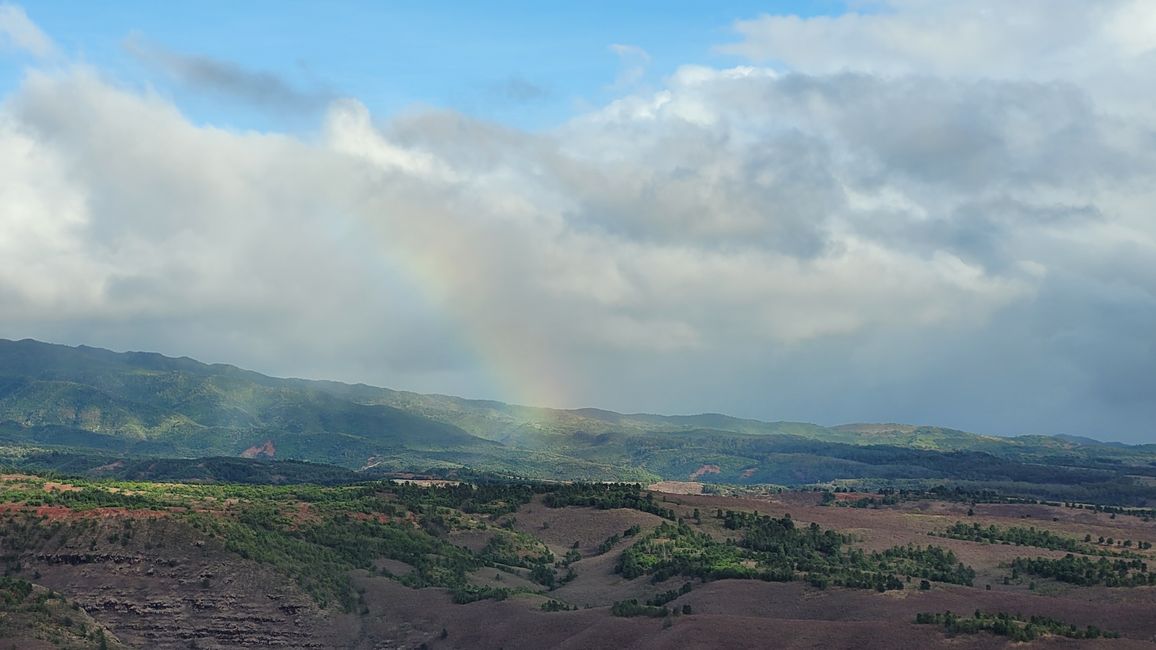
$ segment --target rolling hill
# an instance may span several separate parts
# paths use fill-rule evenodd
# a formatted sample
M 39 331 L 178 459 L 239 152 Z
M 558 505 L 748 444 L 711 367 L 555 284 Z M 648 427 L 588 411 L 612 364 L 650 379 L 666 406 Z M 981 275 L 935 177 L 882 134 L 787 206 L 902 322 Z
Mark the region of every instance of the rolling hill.
M 1002 482 L 1051 486 L 1051 492 L 1078 496 L 1097 489 L 1135 495 L 1143 501 L 1156 474 L 1156 448 L 1056 436 L 995 437 L 936 427 L 895 424 L 855 424 L 833 427 L 794 422 L 766 422 L 714 414 L 675 416 L 618 413 L 596 409 L 558 410 L 325 381 L 275 378 L 230 366 L 140 352 L 119 353 L 85 346 L 70 347 L 29 340 L 0 342 L 0 439 L 6 456 L 16 460 L 46 453 L 91 455 L 90 469 L 110 458 L 163 458 L 237 457 L 310 461 L 356 470 L 444 470 L 464 467 L 536 478 L 614 480 L 693 479 L 706 482 L 798 485 L 843 480 L 940 480 Z

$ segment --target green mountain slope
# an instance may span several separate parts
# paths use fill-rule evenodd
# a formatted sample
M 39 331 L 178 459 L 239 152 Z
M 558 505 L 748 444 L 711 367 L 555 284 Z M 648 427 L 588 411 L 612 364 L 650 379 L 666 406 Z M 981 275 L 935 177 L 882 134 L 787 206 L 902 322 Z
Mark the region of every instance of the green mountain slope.
M 829 428 L 807 423 L 758 421 L 717 414 L 674 416 L 617 413 L 596 409 L 559 410 L 331 382 L 275 378 L 229 366 L 146 353 L 119 353 L 83 346 L 74 348 L 29 340 L 0 342 L 0 445 L 9 457 L 53 450 L 94 454 L 93 467 L 117 457 L 248 457 L 305 460 L 355 469 L 410 470 L 469 468 L 539 478 L 606 480 L 694 479 L 711 482 L 803 484 L 841 479 L 1007 481 L 1060 485 L 1110 484 L 1117 492 L 1156 476 L 1156 448 L 1105 443 L 1067 437 L 1032 436 L 1004 438 L 942 428 L 894 424 L 856 424 Z
M 386 405 L 356 403 L 294 381 L 276 379 L 230 367 L 140 353 L 116 353 L 87 347 L 71 348 L 28 341 L 0 341 L 0 420 L 9 436 L 20 430 L 42 443 L 63 435 L 78 444 L 125 451 L 160 452 L 188 455 L 237 455 L 273 439 L 272 456 L 280 446 L 294 455 L 339 442 L 341 446 L 360 448 L 366 455 L 392 449 L 470 449 L 497 446 L 455 427 Z

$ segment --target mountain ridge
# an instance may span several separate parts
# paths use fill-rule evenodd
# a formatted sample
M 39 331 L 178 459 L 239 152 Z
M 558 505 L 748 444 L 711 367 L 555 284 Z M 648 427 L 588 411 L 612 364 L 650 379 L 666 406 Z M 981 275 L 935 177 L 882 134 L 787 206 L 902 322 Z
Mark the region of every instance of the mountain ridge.
M 44 346 L 141 360 L 160 361 L 170 366 L 168 370 L 179 370 L 191 367 L 221 371 L 265 383 L 308 386 L 341 393 L 382 393 L 398 396 L 403 399 L 440 400 L 503 411 L 567 414 L 610 423 L 628 425 L 642 421 L 712 428 L 740 433 L 756 430 L 764 434 L 769 427 L 798 427 L 868 435 L 883 433 L 911 434 L 921 430 L 936 430 L 952 434 L 1012 442 L 1024 438 L 1045 438 L 1076 445 L 1103 445 L 1129 447 L 1142 447 L 1146 445 L 1101 440 L 1087 436 L 1063 434 L 1025 434 L 1010 436 L 975 433 L 947 427 L 904 423 L 882 423 L 858 422 L 827 426 L 802 421 L 766 420 L 733 416 L 719 412 L 707 412 L 692 414 L 666 414 L 647 412 L 619 412 L 596 407 L 558 408 L 514 404 L 491 399 L 463 397 L 441 393 L 422 393 L 377 386 L 361 382 L 344 382 L 336 380 L 273 376 L 227 363 L 206 363 L 187 356 L 176 357 L 148 351 L 115 351 L 83 344 L 71 346 L 27 338 L 19 340 L 0 339 L 0 346 L 16 344 Z M 0 348 L 0 360 L 10 361 Z M 0 369 L 0 377 L 7 373 Z
M 323 380 L 273 377 L 227 364 L 206 364 L 188 357 L 172 357 L 150 352 L 116 352 L 100 348 L 0 339 L 0 440 L 11 455 L 19 448 L 78 450 L 109 455 L 186 458 L 251 454 L 331 464 L 356 470 L 368 468 L 403 470 L 464 467 L 543 478 L 610 480 L 700 480 L 713 482 L 797 484 L 852 479 L 1021 479 L 1062 484 L 1156 473 L 1156 449 L 1058 436 L 995 437 L 935 426 L 860 423 L 827 427 L 804 422 L 764 421 L 711 413 L 691 415 L 625 414 L 596 408 L 553 409 Z M 1054 476 L 1039 470 L 1043 466 L 1065 468 Z

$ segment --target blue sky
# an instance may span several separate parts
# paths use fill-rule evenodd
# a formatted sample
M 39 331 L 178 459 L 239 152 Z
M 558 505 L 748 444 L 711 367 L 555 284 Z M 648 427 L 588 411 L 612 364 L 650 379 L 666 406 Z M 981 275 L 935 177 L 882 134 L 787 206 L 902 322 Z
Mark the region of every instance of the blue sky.
M 654 84 L 683 64 L 734 65 L 741 58 L 715 51 L 715 46 L 735 40 L 732 22 L 770 12 L 810 16 L 843 10 L 840 2 L 603 2 L 563 3 L 517 2 L 223 2 L 161 3 L 142 1 L 90 3 L 44 1 L 23 4 L 25 11 L 69 56 L 88 62 L 128 84 L 149 84 L 178 103 L 193 119 L 241 128 L 300 128 L 311 123 L 306 117 L 259 109 L 183 86 L 130 53 L 134 41 L 185 56 L 205 57 L 255 73 L 272 73 L 301 91 L 357 97 L 376 114 L 388 115 L 418 105 L 451 109 L 526 128 L 551 127 L 582 111 L 603 103 L 625 90 L 614 83 L 625 67 L 645 64 L 645 74 L 631 85 Z M 20 63 L 7 60 L 3 66 L 2 86 L 12 90 L 21 75 Z M 610 49 L 615 44 L 641 48 L 649 58 L 621 57 Z
M 1064 433 L 1127 441 L 1156 441 L 1156 219 L 1156 9 L 1150 0 L 876 0 L 865 3 L 572 3 L 547 11 L 534 3 L 0 2 L 0 336 L 186 355 L 277 375 L 322 378 L 539 405 L 673 413 L 720 412 L 772 420 L 914 422 L 999 434 Z

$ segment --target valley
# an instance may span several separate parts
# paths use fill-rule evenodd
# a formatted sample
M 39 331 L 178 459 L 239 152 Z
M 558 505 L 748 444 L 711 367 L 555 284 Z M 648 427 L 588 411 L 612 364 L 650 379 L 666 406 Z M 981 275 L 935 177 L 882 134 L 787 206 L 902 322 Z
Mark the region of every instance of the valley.
M 6 640 L 38 639 L 50 647 L 128 647 L 168 648 L 585 647 L 762 647 L 773 637 L 780 646 L 926 647 L 949 639 L 943 626 L 915 624 L 921 613 L 1000 614 L 1060 621 L 1082 635 L 1096 629 L 1097 639 L 1070 639 L 1035 628 L 1030 633 L 1051 645 L 1101 643 L 1116 647 L 1147 646 L 1156 638 L 1156 582 L 1148 572 L 1156 530 L 1143 518 L 1047 504 L 966 502 L 921 498 L 865 508 L 825 504 L 827 492 L 796 491 L 744 496 L 670 494 L 629 485 L 520 483 L 494 480 L 425 486 L 386 480 L 331 487 L 53 480 L 22 473 L 0 479 L 0 546 L 8 581 L 28 582 L 66 602 L 53 625 L 24 625 L 6 616 L 0 634 Z M 1067 556 L 1144 565 L 1126 572 L 1144 578 L 1142 585 L 1110 587 L 1011 570 L 1018 558 L 1061 560 Z M 1050 539 L 1093 540 L 1082 553 L 943 536 L 954 525 L 1049 531 Z M 950 635 L 953 647 L 1000 647 L 1010 639 L 984 632 Z M 868 495 L 838 493 L 844 503 Z M 640 615 L 621 615 L 632 601 Z
M 592 409 L 561 411 L 337 383 L 283 379 L 189 359 L 0 340 L 0 556 L 5 568 L 0 647 L 187 648 L 766 647 L 769 638 L 781 647 L 999 647 L 1009 644 L 1147 646 L 1156 641 L 1156 572 L 1149 572 L 1156 535 L 1156 452 L 1151 448 L 1060 437 L 1000 438 L 929 426 L 857 424 L 838 427 L 700 416 L 626 415 Z
M 1156 0 L 867 0 L 743 2 L 92 2 L 0 0 L 0 650 L 838 650 L 1156 648 L 1156 96 Z

